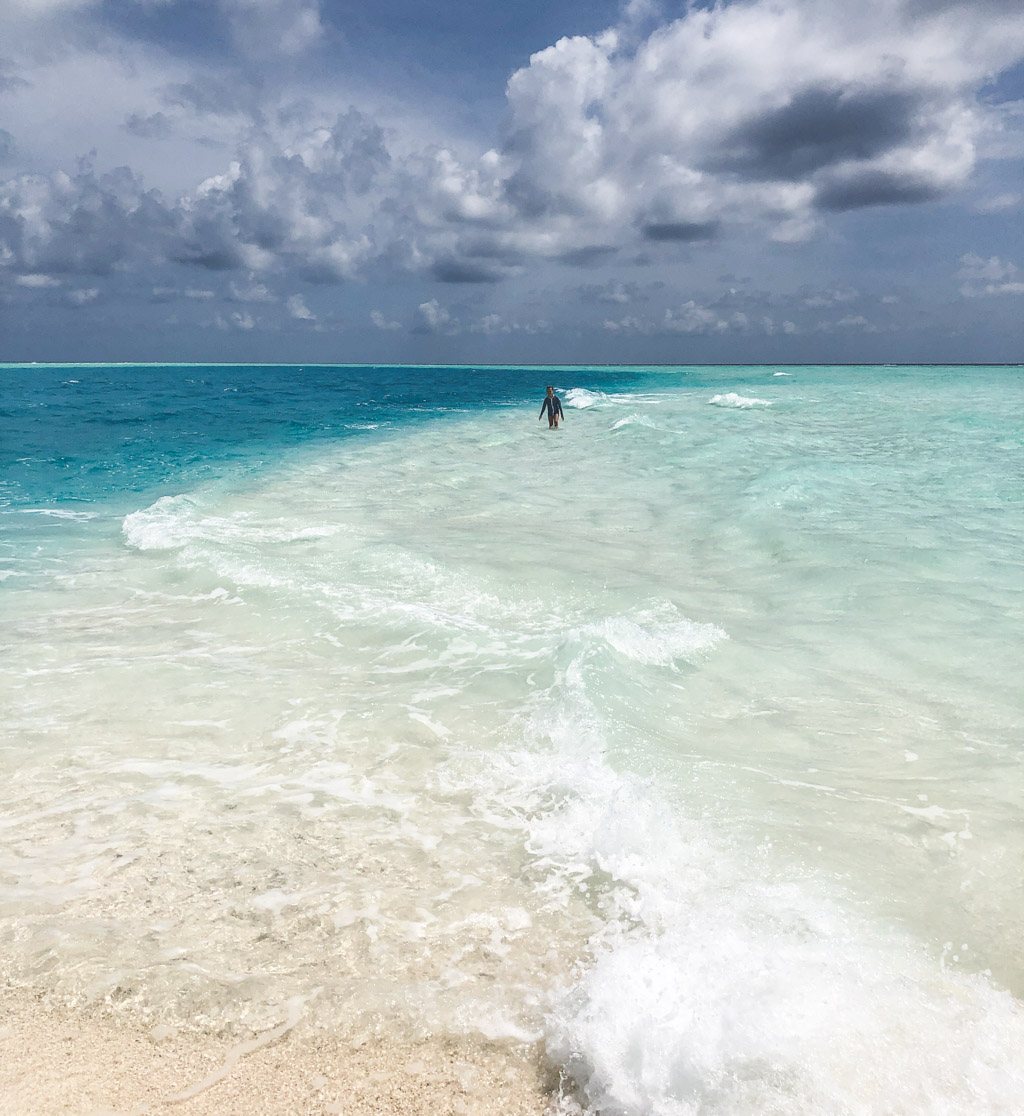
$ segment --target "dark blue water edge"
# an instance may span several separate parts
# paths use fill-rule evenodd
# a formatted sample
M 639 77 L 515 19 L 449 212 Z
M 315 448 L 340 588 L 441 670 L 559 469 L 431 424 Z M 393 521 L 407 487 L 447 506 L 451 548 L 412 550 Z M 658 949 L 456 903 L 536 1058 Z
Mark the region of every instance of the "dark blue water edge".
M 879 366 L 806 366 L 766 365 L 722 366 L 446 366 L 340 365 L 0 364 L 0 508 L 102 502 L 128 506 L 138 494 L 159 495 L 232 471 L 257 471 L 274 461 L 279 450 L 319 441 L 336 441 L 487 408 L 537 405 L 547 383 L 607 392 L 662 390 L 669 386 L 728 390 L 762 384 L 773 368 L 799 368 L 801 378 L 878 371 Z M 884 366 L 894 382 L 926 373 L 931 381 L 964 376 L 973 366 Z

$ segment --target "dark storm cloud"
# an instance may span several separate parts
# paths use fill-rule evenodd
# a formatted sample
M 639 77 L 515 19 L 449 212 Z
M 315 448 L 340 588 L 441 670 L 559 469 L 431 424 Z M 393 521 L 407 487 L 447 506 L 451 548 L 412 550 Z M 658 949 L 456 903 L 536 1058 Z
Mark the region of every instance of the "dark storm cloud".
M 0 185 L 0 245 L 15 272 L 27 273 L 106 275 L 127 258 L 159 251 L 162 242 L 170 232 L 171 218 L 158 193 L 144 189 L 141 179 L 127 168 L 119 168 L 99 176 L 87 161 L 83 161 L 74 175 L 24 175 Z
M 720 222 L 716 220 L 702 222 L 672 221 L 646 223 L 640 229 L 645 240 L 657 242 L 695 242 L 716 239 L 720 229 Z
M 13 157 L 16 147 L 14 137 L 4 129 L 0 129 L 0 163 L 8 161 Z
M 442 259 L 435 262 L 431 268 L 432 275 L 441 282 L 461 284 L 472 283 L 493 283 L 499 281 L 504 275 L 497 267 L 479 262 L 457 259 Z
M 17 74 L 13 63 L 8 58 L 0 58 L 0 94 L 28 87 L 29 82 Z
M 206 76 L 187 82 L 166 85 L 162 91 L 162 99 L 167 106 L 187 109 L 202 115 L 251 114 L 258 98 L 259 84 L 248 79 L 230 80 Z
M 133 112 L 125 121 L 123 127 L 131 134 L 144 139 L 160 139 L 167 138 L 173 134 L 173 126 L 169 118 L 162 111 L 146 116 Z
M 202 226 L 196 228 L 198 235 L 174 247 L 168 257 L 175 262 L 194 265 L 212 271 L 224 271 L 233 270 L 243 267 L 245 263 L 244 257 L 238 247 L 231 242 L 205 243 L 201 240 Z
M 798 180 L 827 166 L 844 161 L 870 159 L 908 140 L 913 134 L 915 117 L 921 106 L 921 95 L 891 90 L 848 91 L 814 87 L 797 94 L 785 107 L 749 119 L 726 138 L 722 151 L 708 162 L 708 169 L 731 172 L 752 180 Z
M 939 185 L 908 176 L 902 176 L 895 172 L 879 170 L 866 170 L 850 175 L 838 176 L 818 187 L 815 201 L 818 208 L 829 211 L 842 211 L 882 205 L 921 203 L 941 197 L 944 191 Z
M 567 250 L 559 254 L 556 258 L 559 262 L 575 266 L 584 266 L 599 265 L 605 262 L 619 250 L 615 245 L 599 244 L 601 245 L 589 245 Z

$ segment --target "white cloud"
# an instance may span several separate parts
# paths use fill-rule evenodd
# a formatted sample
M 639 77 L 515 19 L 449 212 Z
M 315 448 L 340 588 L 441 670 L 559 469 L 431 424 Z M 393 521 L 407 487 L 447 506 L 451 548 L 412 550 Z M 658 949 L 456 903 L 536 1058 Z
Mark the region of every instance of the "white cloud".
M 970 91 L 1021 54 L 1024 15 L 1006 6 L 973 20 L 962 5 L 927 8 L 898 0 L 840 6 L 826 0 L 757 0 L 689 11 L 636 44 L 624 44 L 618 32 L 563 40 L 538 54 L 508 82 L 512 134 L 502 153 L 509 194 L 524 217 L 543 218 L 556 238 L 606 240 L 609 226 L 632 227 L 652 243 L 693 243 L 714 237 L 728 223 L 759 221 L 784 240 L 805 238 L 828 211 L 929 199 L 962 183 L 972 168 L 981 112 Z
M 699 305 L 693 300 L 689 300 L 676 310 L 669 309 L 665 311 L 663 326 L 668 331 L 673 332 L 702 334 L 727 331 L 730 327 L 730 321 L 721 317 L 710 308 Z M 745 315 L 736 315 L 742 321 L 738 324 L 746 324 Z
M 471 326 L 471 330 L 489 335 L 512 332 L 514 326 L 506 321 L 500 314 L 492 313 L 485 316 Z
M 233 281 L 229 285 L 230 298 L 234 301 L 252 303 L 267 303 L 275 301 L 276 297 L 265 284 L 255 281 L 250 276 L 250 281 L 246 286 Z
M 375 328 L 382 331 L 399 331 L 402 327 L 399 321 L 389 320 L 384 313 L 377 309 L 373 309 L 370 314 L 370 319 Z
M 69 302 L 76 306 L 81 306 L 94 301 L 98 298 L 100 293 L 99 288 L 95 287 L 89 288 L 79 288 L 68 292 L 66 297 Z
M 1024 207 L 1024 196 L 1018 193 L 1006 192 L 979 201 L 975 206 L 977 212 L 985 214 L 997 214 Z
M 518 333 L 535 334 L 547 332 L 551 328 L 549 322 L 543 319 L 532 321 L 523 321 L 507 318 L 500 314 L 490 313 L 471 323 L 468 327 L 469 332 L 480 333 L 489 336 L 514 334 Z
M 246 130 L 232 160 L 207 175 L 211 153 L 204 147 L 200 183 L 166 198 L 144 187 L 140 174 L 124 169 L 104 175 L 84 164 L 76 172 L 18 176 L 0 185 L 0 253 L 15 274 L 89 275 L 166 263 L 247 275 L 229 284 L 230 298 L 240 302 L 270 301 L 273 274 L 313 282 L 340 282 L 404 270 L 454 284 L 488 284 L 516 274 L 534 261 L 687 260 L 716 240 L 765 235 L 782 242 L 801 241 L 843 209 L 927 200 L 966 181 L 989 110 L 975 96 L 984 81 L 1024 53 L 1024 14 L 1009 5 L 991 5 L 980 20 L 966 4 L 891 0 L 844 6 L 825 0 L 746 0 L 712 7 L 689 7 L 682 17 L 658 24 L 656 4 L 633 3 L 619 25 L 598 36 L 565 38 L 535 55 L 508 80 L 508 129 L 503 142 L 475 159 L 449 147 L 398 140 L 365 112 L 263 111 L 223 77 L 166 60 L 145 89 L 142 53 L 116 72 L 117 95 L 102 104 L 118 142 L 170 150 L 197 115 L 233 120 L 224 134 Z M 308 50 L 323 37 L 323 20 L 314 0 L 217 0 L 243 51 L 256 55 L 272 41 L 284 53 Z M 671 312 L 658 328 L 681 332 L 753 329 L 741 315 L 694 304 Z M 621 279 L 581 298 L 623 307 L 639 301 L 639 285 Z M 95 85 L 101 56 L 78 53 L 73 88 Z M 808 294 L 807 306 L 822 308 L 849 300 L 840 289 Z M 18 96 L 44 103 L 65 71 L 53 65 L 45 89 Z M 430 325 L 420 314 L 420 328 L 455 329 L 453 322 Z M 138 140 L 138 134 L 168 135 L 160 144 Z M 970 279 L 971 293 L 991 293 Z
M 454 334 L 459 331 L 459 322 L 451 316 L 450 312 L 435 299 L 431 299 L 419 305 L 417 309 L 418 323 L 417 329 L 422 332 Z
M 1024 276 L 1017 265 L 994 256 L 986 259 L 970 252 L 961 257 L 957 277 L 962 280 L 961 293 L 966 297 L 1024 293 Z
M 635 316 L 627 316 L 619 320 L 605 319 L 602 324 L 603 330 L 613 333 L 627 333 L 648 334 L 653 332 L 652 324 Z
M 61 280 L 49 275 L 38 273 L 32 273 L 17 276 L 15 282 L 22 287 L 33 289 L 42 289 L 56 287 L 61 284 Z
M 236 45 L 245 53 L 256 58 L 270 57 L 277 54 L 298 55 L 312 47 L 323 35 L 319 4 L 314 0 L 218 0 L 218 4 L 227 21 Z
M 223 330 L 238 329 L 244 331 L 251 331 L 256 324 L 255 319 L 247 312 L 241 311 L 232 313 L 227 316 L 217 314 L 214 320 L 217 327 Z
M 309 309 L 301 295 L 296 294 L 289 297 L 286 302 L 287 309 L 291 318 L 301 321 L 316 322 L 318 318 Z
M 841 288 L 839 289 L 827 290 L 803 298 L 803 305 L 809 308 L 824 308 L 852 301 L 858 297 L 859 292 L 851 288 Z
M 659 320 L 655 320 L 629 315 L 617 320 L 607 318 L 603 323 L 603 329 L 608 332 L 628 334 L 669 334 L 720 335 L 728 333 L 762 333 L 770 335 L 776 332 L 775 319 L 768 315 L 763 314 L 753 318 L 741 310 L 727 311 L 690 299 L 679 306 L 667 308 Z M 786 332 L 792 332 L 784 323 L 782 329 Z

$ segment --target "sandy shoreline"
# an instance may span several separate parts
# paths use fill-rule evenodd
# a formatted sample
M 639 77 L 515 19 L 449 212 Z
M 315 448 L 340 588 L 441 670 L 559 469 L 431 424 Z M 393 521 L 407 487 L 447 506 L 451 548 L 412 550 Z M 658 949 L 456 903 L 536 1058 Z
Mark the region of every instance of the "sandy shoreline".
M 290 1028 L 288 1022 L 247 1042 L 234 1038 L 135 1029 L 129 1022 L 97 1013 L 51 1007 L 23 992 L 0 991 L 0 1110 L 7 1116 L 47 1116 L 60 1113 L 122 1115 L 172 1111 L 187 1116 L 252 1116 L 257 1113 L 361 1116 L 398 1114 L 536 1116 L 553 1111 L 552 1084 L 533 1052 L 447 1036 L 417 1043 L 369 1042 L 357 1048 L 326 1034 Z

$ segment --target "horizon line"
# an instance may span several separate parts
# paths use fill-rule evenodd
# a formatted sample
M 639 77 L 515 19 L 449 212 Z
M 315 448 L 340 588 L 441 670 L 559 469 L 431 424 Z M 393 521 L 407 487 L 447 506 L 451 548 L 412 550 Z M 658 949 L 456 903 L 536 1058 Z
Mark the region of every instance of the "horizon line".
M 42 361 L 26 360 L 22 361 L 0 361 L 0 369 L 66 367 L 139 367 L 282 368 L 390 368 L 433 369 L 456 368 L 487 370 L 523 369 L 528 370 L 585 369 L 628 369 L 749 368 L 786 367 L 804 368 L 861 367 L 869 368 L 1008 367 L 1024 367 L 1024 361 L 980 361 L 976 362 L 954 361 L 836 361 L 706 362 L 672 363 L 646 362 L 635 364 L 617 363 L 567 362 L 548 364 L 510 363 L 490 364 L 475 362 L 416 363 L 375 361 L 371 362 L 334 362 L 312 361 L 274 362 L 254 361 Z

